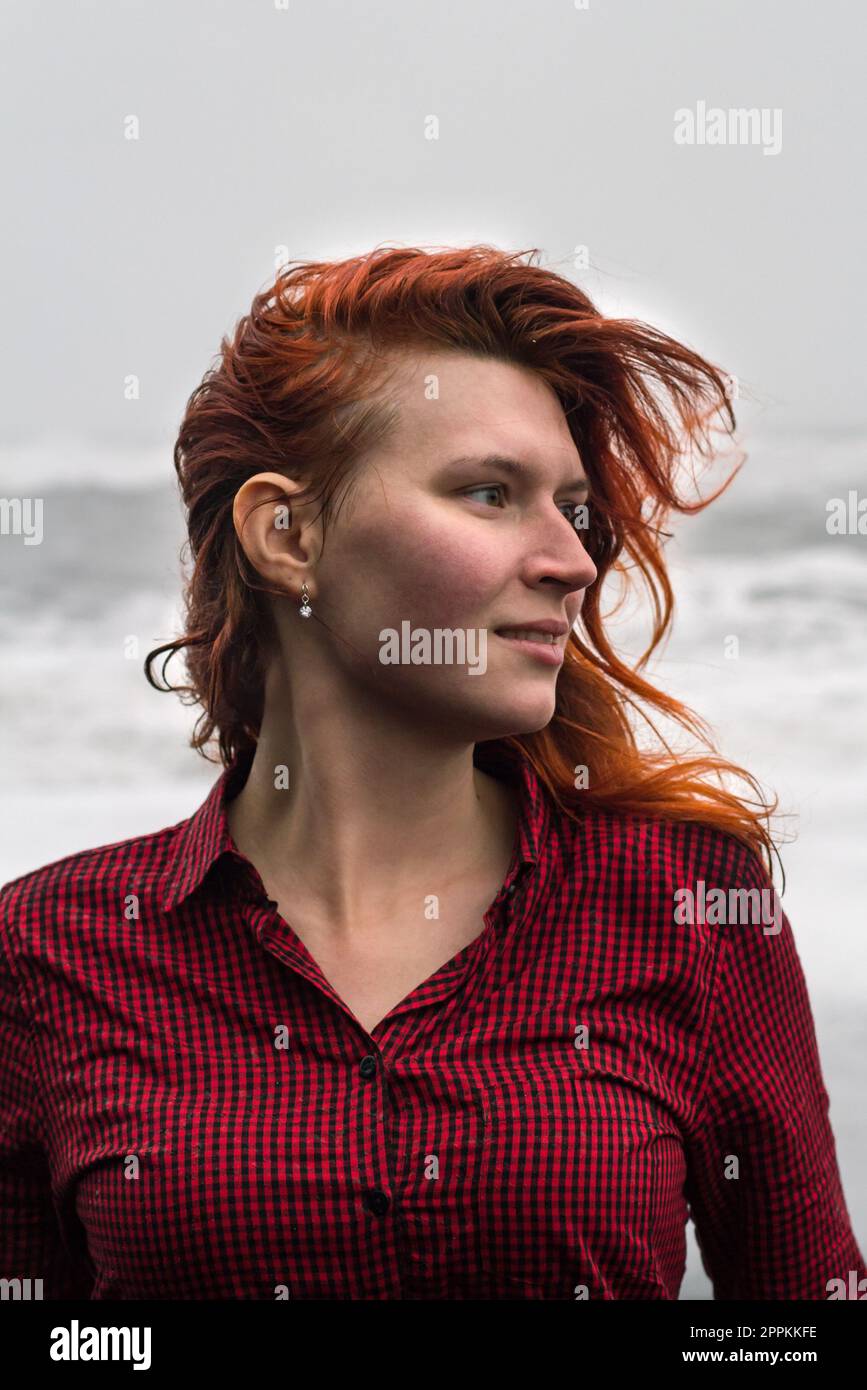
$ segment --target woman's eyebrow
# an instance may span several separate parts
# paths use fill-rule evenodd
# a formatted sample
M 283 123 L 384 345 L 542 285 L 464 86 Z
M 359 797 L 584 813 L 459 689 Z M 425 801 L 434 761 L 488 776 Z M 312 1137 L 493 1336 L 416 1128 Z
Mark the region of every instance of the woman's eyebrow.
M 531 476 L 533 471 L 525 462 L 510 456 L 495 454 L 488 455 L 466 455 L 450 460 L 446 466 L 449 470 L 470 466 L 483 468 L 490 467 L 511 475 L 525 479 Z M 591 485 L 587 476 L 580 476 L 562 485 L 569 490 L 589 492 Z

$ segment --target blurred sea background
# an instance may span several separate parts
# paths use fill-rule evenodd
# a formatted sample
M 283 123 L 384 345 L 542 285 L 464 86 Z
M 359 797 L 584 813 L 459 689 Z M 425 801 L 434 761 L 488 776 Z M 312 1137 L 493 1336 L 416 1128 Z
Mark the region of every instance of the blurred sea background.
M 862 1248 L 867 1240 L 867 1181 L 860 1157 L 867 1149 L 864 1097 L 867 857 L 864 712 L 867 683 L 867 536 L 828 534 L 827 503 L 865 485 L 866 440 L 855 435 L 824 438 L 746 440 L 747 459 L 728 491 L 695 517 L 674 517 L 667 552 L 677 603 L 672 638 L 650 669 L 655 682 L 709 719 L 721 751 L 778 794 L 797 838 L 781 848 L 787 879 L 783 905 L 792 923 L 810 991 L 846 1195 Z M 42 544 L 26 545 L 22 536 L 4 537 L 0 590 L 3 797 L 0 801 L 0 882 L 73 852 L 153 831 L 191 814 L 220 771 L 187 747 L 197 710 L 149 687 L 141 667 L 146 651 L 180 632 L 181 550 L 186 534 L 169 448 L 112 451 L 53 441 L 0 452 L 0 495 L 43 499 Z M 613 628 L 625 653 L 639 651 L 644 624 L 639 606 Z M 690 1230 L 690 1252 L 682 1298 L 710 1296 Z M 699 482 L 704 496 L 726 475 L 728 464 L 720 463 Z M 175 684 L 184 673 L 177 657 L 168 669 Z

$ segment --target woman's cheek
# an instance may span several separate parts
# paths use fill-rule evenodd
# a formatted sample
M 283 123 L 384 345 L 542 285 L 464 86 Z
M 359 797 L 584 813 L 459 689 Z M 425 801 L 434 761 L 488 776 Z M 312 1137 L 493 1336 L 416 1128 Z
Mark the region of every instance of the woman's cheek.
M 501 556 L 486 553 L 485 548 L 456 543 L 451 539 L 434 551 L 429 551 L 412 566 L 411 589 L 415 610 L 429 615 L 426 621 L 428 625 L 483 626 L 494 616 L 493 610 L 505 581 Z
M 376 571 L 391 599 L 396 601 L 402 617 L 410 618 L 417 626 L 480 626 L 493 616 L 491 610 L 508 578 L 502 542 L 495 537 L 493 525 L 472 524 L 470 518 L 454 515 L 445 521 L 410 510 L 392 509 L 388 526 L 381 522 L 367 534 L 356 530 L 352 547 L 357 557 L 346 556 L 343 561 L 350 567 L 364 559 L 364 571 L 371 586 Z

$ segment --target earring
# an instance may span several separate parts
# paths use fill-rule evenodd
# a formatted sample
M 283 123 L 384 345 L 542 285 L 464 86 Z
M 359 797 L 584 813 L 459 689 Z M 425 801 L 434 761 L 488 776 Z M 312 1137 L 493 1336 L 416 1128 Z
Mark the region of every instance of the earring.
M 312 611 L 309 601 L 308 587 L 305 580 L 302 585 L 302 600 L 299 611 L 302 617 L 306 618 L 310 616 Z

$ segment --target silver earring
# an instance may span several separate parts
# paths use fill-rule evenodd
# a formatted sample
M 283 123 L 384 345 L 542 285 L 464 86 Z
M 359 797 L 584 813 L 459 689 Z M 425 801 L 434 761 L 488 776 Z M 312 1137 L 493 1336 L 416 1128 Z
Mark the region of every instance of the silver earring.
M 307 618 L 311 615 L 312 611 L 309 601 L 308 587 L 305 580 L 302 585 L 302 600 L 299 611 L 302 617 Z

